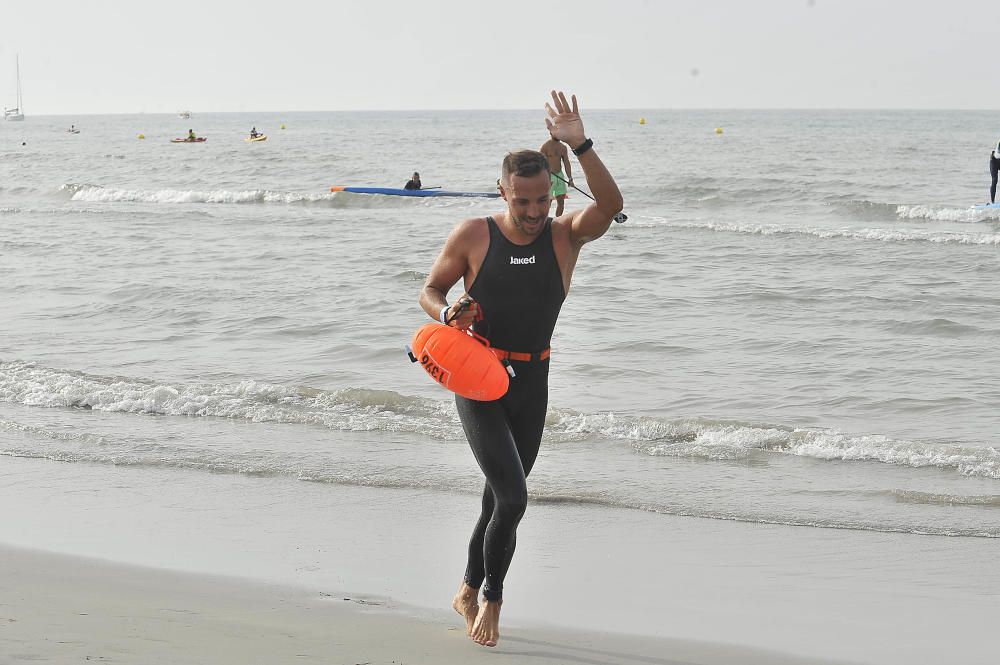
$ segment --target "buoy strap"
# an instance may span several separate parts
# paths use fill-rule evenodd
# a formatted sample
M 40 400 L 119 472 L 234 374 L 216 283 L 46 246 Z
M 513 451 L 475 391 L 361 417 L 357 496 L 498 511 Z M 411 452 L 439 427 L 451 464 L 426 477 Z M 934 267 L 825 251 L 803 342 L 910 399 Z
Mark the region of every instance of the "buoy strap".
M 489 349 L 494 352 L 498 359 L 502 361 L 507 360 L 512 360 L 522 362 L 538 362 L 543 361 L 549 358 L 551 354 L 551 348 L 547 348 L 540 352 L 531 353 L 519 352 L 513 352 L 495 348 Z

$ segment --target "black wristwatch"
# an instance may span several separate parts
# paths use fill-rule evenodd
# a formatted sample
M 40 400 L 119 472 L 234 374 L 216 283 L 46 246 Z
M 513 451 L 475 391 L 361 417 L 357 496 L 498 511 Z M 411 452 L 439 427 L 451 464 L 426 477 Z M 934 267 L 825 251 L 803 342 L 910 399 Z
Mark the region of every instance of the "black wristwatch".
M 588 138 L 581 145 L 571 150 L 577 157 L 585 153 L 593 147 L 593 141 Z

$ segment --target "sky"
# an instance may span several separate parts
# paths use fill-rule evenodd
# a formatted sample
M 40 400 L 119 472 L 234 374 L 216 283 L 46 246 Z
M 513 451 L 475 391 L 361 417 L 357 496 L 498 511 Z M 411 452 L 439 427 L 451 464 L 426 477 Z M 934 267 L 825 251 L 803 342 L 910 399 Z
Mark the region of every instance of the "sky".
M 551 87 L 575 92 L 588 109 L 776 108 L 994 109 L 1000 107 L 997 52 L 1000 2 L 980 0 L 925 2 L 894 0 L 516 0 L 493 3 L 454 0 L 232 1 L 13 0 L 0 4 L 0 105 L 15 105 L 15 54 L 20 56 L 25 111 L 30 115 L 99 113 L 415 109 L 527 109 L 542 106 Z

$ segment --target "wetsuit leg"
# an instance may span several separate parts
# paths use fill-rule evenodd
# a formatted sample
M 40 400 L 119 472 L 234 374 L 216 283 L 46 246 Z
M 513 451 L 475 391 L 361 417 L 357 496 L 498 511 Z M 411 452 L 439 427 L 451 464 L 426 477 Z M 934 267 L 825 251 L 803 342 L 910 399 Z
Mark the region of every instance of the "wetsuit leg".
M 458 397 L 456 403 L 470 445 L 487 481 L 482 500 L 482 511 L 471 538 L 465 582 L 474 589 L 483 586 L 483 596 L 492 601 L 501 600 L 503 583 L 516 546 L 516 528 L 525 510 L 527 499 L 526 478 L 537 457 L 547 406 L 547 387 L 548 361 L 532 367 L 517 368 L 518 376 L 507 395 L 495 402 L 479 402 Z
M 484 540 L 485 532 L 492 516 L 494 505 L 493 493 L 488 482 L 486 482 L 482 499 L 482 508 L 480 516 L 475 526 L 469 543 L 466 572 L 464 576 L 465 583 L 476 590 L 480 588 L 485 577 L 484 548 Z
M 1000 160 L 995 159 L 991 159 L 990 164 L 991 181 L 990 196 L 990 200 L 991 204 L 995 202 L 996 191 L 998 182 L 998 169 L 1000 169 Z

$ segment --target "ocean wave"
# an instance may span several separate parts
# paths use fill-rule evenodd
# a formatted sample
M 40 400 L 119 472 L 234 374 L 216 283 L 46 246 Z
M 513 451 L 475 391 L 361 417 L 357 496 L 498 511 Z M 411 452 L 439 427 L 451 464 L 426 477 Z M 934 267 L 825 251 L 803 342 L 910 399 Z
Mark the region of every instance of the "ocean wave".
M 971 223 L 1000 219 L 1000 209 L 953 208 L 929 205 L 898 205 L 895 209 L 896 216 L 900 219 L 915 220 L 923 219 L 937 221 Z
M 69 197 L 70 201 L 97 203 L 207 204 L 221 204 L 250 205 L 254 204 L 312 206 L 336 208 L 397 208 L 403 206 L 415 206 L 441 208 L 469 208 L 484 207 L 491 199 L 428 197 L 403 197 L 356 194 L 348 192 L 329 192 L 315 194 L 258 189 L 236 190 L 124 189 L 78 183 L 67 183 L 60 187 L 60 194 Z
M 888 204 L 866 200 L 852 199 L 847 200 L 834 200 L 833 205 L 844 208 L 851 214 L 852 218 L 859 221 L 866 220 L 890 220 L 894 219 L 896 214 L 897 204 Z
M 935 221 L 965 223 L 975 223 L 1000 219 L 1000 209 L 979 210 L 972 207 L 959 208 L 929 204 L 910 204 L 888 203 L 867 200 L 852 199 L 835 201 L 833 204 L 846 209 L 856 221 L 892 221 L 896 220 Z
M 755 450 L 832 461 L 859 462 L 875 462 L 915 468 L 931 467 L 954 470 L 964 475 L 1000 479 L 1000 449 L 892 439 L 882 435 L 856 435 L 827 430 L 792 428 L 782 426 L 710 420 L 674 420 L 652 417 L 634 417 L 611 414 L 583 414 L 567 410 L 551 409 L 547 423 L 553 432 L 603 437 L 628 441 L 637 452 L 652 456 L 689 457 L 716 460 L 741 460 Z
M 827 239 L 845 239 L 866 240 L 882 242 L 921 242 L 968 245 L 1000 245 L 1000 234 L 990 233 L 932 231 L 914 229 L 856 228 L 798 228 L 774 224 L 739 222 L 706 222 L 668 222 L 671 228 L 687 229 L 769 236 L 774 235 L 804 235 Z M 663 218 L 660 223 L 666 222 Z
M 260 422 L 311 424 L 344 431 L 373 431 L 412 432 L 445 438 L 459 435 L 454 416 L 449 417 L 449 403 L 404 396 L 391 391 L 351 388 L 329 391 L 252 381 L 223 384 L 170 385 L 150 380 L 93 376 L 78 372 L 45 368 L 32 363 L 0 361 L 0 401 L 43 407 L 68 407 L 137 414 L 186 416 L 208 416 Z
M 188 190 L 162 189 L 156 190 L 107 188 L 95 185 L 69 183 L 61 186 L 60 191 L 69 195 L 70 200 L 99 203 L 120 202 L 138 202 L 164 204 L 204 203 L 225 204 L 314 204 L 333 205 L 337 194 L 307 194 L 257 189 L 232 191 L 226 190 Z
M 895 321 L 886 325 L 886 330 L 898 335 L 905 336 L 925 335 L 933 337 L 952 338 L 967 336 L 977 336 L 987 333 L 984 329 L 943 318 L 937 318 L 921 321 Z
M 46 368 L 30 362 L 0 360 L 0 401 L 31 406 L 75 408 L 149 415 L 204 416 L 260 422 L 305 424 L 343 431 L 375 431 L 412 433 L 444 440 L 460 440 L 464 437 L 451 400 L 415 397 L 388 390 L 349 388 L 333 390 L 288 386 L 248 380 L 234 383 L 174 385 L 143 379 L 92 376 L 79 372 Z M 897 466 L 951 470 L 966 476 L 1000 479 L 1000 448 L 893 439 L 887 436 L 850 434 L 835 431 L 705 419 L 677 419 L 609 413 L 585 413 L 551 406 L 546 421 L 546 438 L 555 444 L 597 437 L 626 444 L 642 455 L 719 460 L 745 460 L 754 452 L 797 456 L 829 461 L 882 463 Z
M 898 489 L 888 492 L 894 499 L 901 503 L 907 503 L 929 505 L 954 506 L 977 506 L 1000 507 L 1000 495 L 959 495 L 943 493 L 935 493 Z
M 34 193 L 38 191 L 35 187 L 24 185 L 19 186 L 0 186 L 0 194 L 5 194 L 20 195 Z

